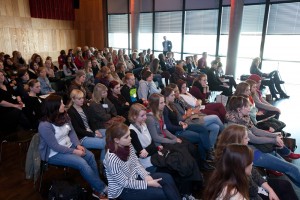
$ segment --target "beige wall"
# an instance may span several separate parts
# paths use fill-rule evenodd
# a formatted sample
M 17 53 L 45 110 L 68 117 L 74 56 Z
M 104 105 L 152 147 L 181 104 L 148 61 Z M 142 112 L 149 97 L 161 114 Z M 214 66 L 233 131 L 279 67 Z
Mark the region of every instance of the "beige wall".
M 0 0 L 0 50 L 11 55 L 12 51 L 17 50 L 22 52 L 24 58 L 29 59 L 34 52 L 41 54 L 40 55 L 44 58 L 49 55 L 56 61 L 61 49 L 67 50 L 77 46 L 90 45 L 102 48 L 104 47 L 105 35 L 103 31 L 104 24 L 103 19 L 105 15 L 102 11 L 102 4 L 103 0 L 80 0 L 80 9 L 75 10 L 75 21 L 56 20 L 48 19 L 31 18 L 30 15 L 29 0 Z

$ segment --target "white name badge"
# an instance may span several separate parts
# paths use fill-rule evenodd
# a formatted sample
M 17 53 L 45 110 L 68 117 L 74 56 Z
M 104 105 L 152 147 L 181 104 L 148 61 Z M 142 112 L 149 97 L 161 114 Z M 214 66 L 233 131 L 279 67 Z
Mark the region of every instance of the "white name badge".
M 104 108 L 108 108 L 108 104 L 102 104 L 103 109 Z

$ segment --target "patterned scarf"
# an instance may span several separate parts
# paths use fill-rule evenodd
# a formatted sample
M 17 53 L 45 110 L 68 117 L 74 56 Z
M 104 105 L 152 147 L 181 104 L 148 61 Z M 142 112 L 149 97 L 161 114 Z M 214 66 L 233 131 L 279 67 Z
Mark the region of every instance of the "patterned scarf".
M 225 116 L 227 121 L 230 122 L 235 123 L 241 125 L 243 125 L 250 129 L 254 126 L 253 122 L 251 121 L 250 116 L 246 116 L 240 117 L 238 113 L 239 112 L 233 111 L 228 111 Z

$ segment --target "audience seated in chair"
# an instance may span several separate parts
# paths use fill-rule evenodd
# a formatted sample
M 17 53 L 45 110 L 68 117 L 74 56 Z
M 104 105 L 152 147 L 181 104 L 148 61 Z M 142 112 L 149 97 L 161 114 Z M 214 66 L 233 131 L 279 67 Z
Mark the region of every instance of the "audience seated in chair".
M 37 79 L 31 79 L 28 83 L 29 91 L 28 93 L 29 95 L 23 99 L 25 106 L 22 110 L 30 122 L 31 126 L 30 128 L 34 130 L 37 130 L 39 122 L 42 116 L 42 112 L 41 110 L 42 100 L 37 96 L 39 95 L 41 90 L 40 83 Z
M 202 179 L 197 164 L 194 165 L 196 166 L 192 169 L 193 173 L 183 177 L 185 167 L 178 168 L 178 162 L 177 164 L 170 158 L 167 162 L 171 165 L 163 166 L 157 165 L 155 161 L 154 162 L 150 161 L 160 156 L 160 154 L 168 149 L 163 150 L 163 145 L 156 146 L 152 139 L 149 131 L 145 122 L 147 117 L 146 114 L 146 107 L 141 104 L 135 103 L 137 104 L 132 105 L 129 112 L 129 120 L 131 123 L 129 127 L 130 131 L 130 135 L 132 139 L 132 144 L 140 162 L 147 171 L 151 173 L 162 171 L 166 172 L 170 172 L 175 181 L 180 189 L 180 193 L 190 197 L 191 193 L 191 183 L 192 183 L 191 179 L 201 181 Z M 182 163 L 196 163 L 195 159 L 193 159 L 191 155 L 187 155 L 183 155 L 185 158 L 181 157 L 180 159 L 183 159 Z M 177 157 L 180 157 L 180 154 L 177 154 Z
M 84 97 L 88 100 L 90 100 L 92 98 L 92 94 L 91 92 L 84 84 L 86 77 L 86 73 L 82 70 L 78 70 L 76 73 L 75 79 L 72 81 L 69 87 L 69 95 L 73 89 L 77 89 L 81 90 L 84 94 Z
M 153 80 L 153 76 L 152 72 L 148 71 L 144 71 L 143 75 L 142 73 L 142 78 L 139 82 L 138 94 L 139 98 L 147 100 L 150 95 L 154 93 L 160 93 L 161 91 L 161 89 L 157 87 Z
M 267 179 L 263 178 L 255 167 L 253 167 L 250 174 L 247 179 L 249 184 L 247 189 L 250 199 L 277 199 L 275 200 L 282 199 L 298 199 L 297 195 L 296 195 L 292 185 L 288 180 L 284 180 L 276 178 L 267 177 Z M 237 125 L 229 125 L 220 135 L 216 148 L 215 155 L 215 161 L 220 164 L 225 164 L 222 160 L 226 158 L 224 158 L 224 152 L 229 153 L 225 150 L 228 145 L 248 145 L 249 138 L 248 137 L 247 129 L 245 126 Z M 269 192 L 265 193 L 258 193 L 259 187 L 260 187 Z M 255 153 L 256 149 L 253 149 L 253 153 Z M 254 155 L 254 159 L 256 159 L 255 154 Z M 215 178 L 214 181 L 218 181 Z M 214 189 L 212 188 L 207 188 L 208 189 Z M 235 169 L 231 171 L 236 171 Z
M 89 109 L 85 104 L 84 106 L 84 95 L 82 91 L 77 89 L 73 89 L 70 95 L 71 103 L 70 101 L 71 106 L 69 106 L 68 113 L 70 117 L 72 124 L 74 128 L 75 132 L 80 140 L 81 145 L 89 149 L 99 149 L 101 150 L 100 161 L 103 161 L 105 154 L 105 135 L 106 129 L 93 129 L 94 127 L 92 124 L 91 115 Z
M 280 132 L 276 132 L 272 133 L 256 128 L 252 122 L 250 118 L 250 104 L 247 98 L 239 96 L 240 97 L 233 96 L 230 100 L 228 106 L 228 110 L 226 116 L 227 121 L 231 124 L 232 123 L 242 125 L 246 127 L 248 132 L 249 142 L 251 147 L 254 151 L 255 158 L 253 161 L 254 166 L 262 167 L 284 173 L 288 176 L 295 185 L 300 186 L 300 168 L 294 164 L 286 161 L 280 156 L 286 157 L 292 159 L 300 159 L 300 154 L 296 154 L 290 151 L 284 144 L 282 140 L 282 136 Z M 266 149 L 266 144 L 273 144 Z M 276 148 L 276 146 L 280 148 Z
M 210 64 L 212 64 L 211 68 L 207 71 L 207 76 L 208 84 L 210 88 L 211 91 L 222 91 L 222 94 L 226 96 L 231 96 L 232 94 L 232 85 L 231 87 L 226 83 L 222 83 L 224 82 L 220 81 L 217 75 L 217 63 L 218 62 L 214 61 Z
M 177 101 L 181 103 L 179 104 L 184 104 L 186 108 L 191 108 L 200 109 L 201 111 L 202 112 L 208 115 L 217 115 L 223 123 L 225 120 L 225 116 L 226 112 L 225 108 L 222 103 L 207 103 L 203 105 L 205 106 L 201 108 L 202 102 L 202 100 L 200 99 L 195 98 L 192 94 L 190 94 L 187 90 L 186 82 L 182 80 L 179 80 L 177 83 L 178 88 L 180 93 L 175 95 L 179 97 L 176 97 L 175 103 Z M 175 88 L 174 86 L 171 87 Z
M 270 116 L 275 115 L 275 118 L 278 119 L 281 113 L 281 110 L 271 104 L 264 99 L 260 90 L 259 90 L 261 82 L 261 77 L 257 75 L 251 75 L 248 79 L 253 81 L 257 84 L 252 83 L 254 82 L 249 81 L 248 84 L 250 83 L 253 86 L 249 89 L 251 90 L 251 95 L 255 103 L 255 105 L 259 110 L 260 111 L 264 112 L 264 114 Z
M 279 71 L 276 71 L 276 70 L 269 73 L 263 73 L 259 67 L 261 62 L 261 60 L 258 56 L 257 58 L 253 59 L 250 69 L 250 73 L 253 74 L 255 74 L 261 77 L 262 79 L 262 85 L 267 85 L 269 88 L 273 99 L 274 97 L 277 101 L 279 99 L 277 95 L 277 93 L 280 94 L 280 98 L 289 98 L 289 96 L 282 90 L 281 85 L 282 84 L 285 82 L 281 80 L 279 76 Z
M 73 168 L 79 170 L 84 179 L 89 183 L 94 191 L 93 194 L 100 199 L 106 195 L 107 191 L 107 187 L 105 183 L 99 178 L 99 173 L 97 168 L 97 164 L 94 157 L 93 153 L 92 153 L 81 145 L 74 130 L 67 114 L 64 109 L 64 105 L 60 96 L 54 95 L 52 94 L 45 99 L 43 110 L 43 118 L 39 125 L 40 141 L 39 148 L 42 161 L 46 161 L 50 164 L 65 166 Z
M 2 113 L 0 116 L 0 126 L 2 131 L 6 131 L 11 132 L 15 130 L 20 126 L 26 130 L 30 129 L 30 123 L 29 121 L 23 113 L 22 111 L 24 104 L 20 96 L 16 96 L 15 92 L 12 87 L 8 84 L 4 83 L 5 77 L 5 72 L 2 70 L 0 70 L 0 113 Z
M 128 126 L 122 124 L 118 124 L 110 127 L 107 131 L 107 144 L 108 148 L 104 163 L 109 186 L 108 189 L 108 198 L 116 198 L 124 200 L 132 200 L 141 198 L 147 200 L 157 199 L 180 200 L 181 198 L 173 179 L 170 175 L 163 173 L 152 173 L 151 176 L 139 162 L 137 157 L 131 144 L 130 132 Z M 139 175 L 140 179 L 137 178 Z

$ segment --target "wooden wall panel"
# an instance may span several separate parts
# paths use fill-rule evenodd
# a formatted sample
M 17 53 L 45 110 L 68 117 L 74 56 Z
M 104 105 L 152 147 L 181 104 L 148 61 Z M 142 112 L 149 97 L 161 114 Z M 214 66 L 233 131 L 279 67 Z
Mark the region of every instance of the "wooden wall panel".
M 102 49 L 105 43 L 104 22 L 105 13 L 101 13 L 103 9 L 102 5 L 105 0 L 80 0 L 80 8 L 75 10 L 75 21 L 45 19 L 31 18 L 30 13 L 29 0 L 0 0 L 0 52 L 4 52 L 11 55 L 12 51 L 19 50 L 27 61 L 33 53 L 38 53 L 45 59 L 46 56 L 51 56 L 55 62 L 61 49 L 67 50 L 79 46 L 85 46 L 85 45 L 97 47 Z
M 102 6 L 105 0 L 94 0 L 84 1 L 80 0 L 80 9 L 76 10 L 75 13 L 75 18 L 76 20 L 74 25 L 75 29 L 79 29 L 80 31 L 79 36 L 80 34 L 80 43 L 78 43 L 82 46 L 85 45 L 97 47 L 102 49 L 105 45 L 106 41 L 105 34 L 103 32 L 105 25 L 104 18 L 106 14 L 106 13 L 101 12 L 103 11 L 103 6 Z

